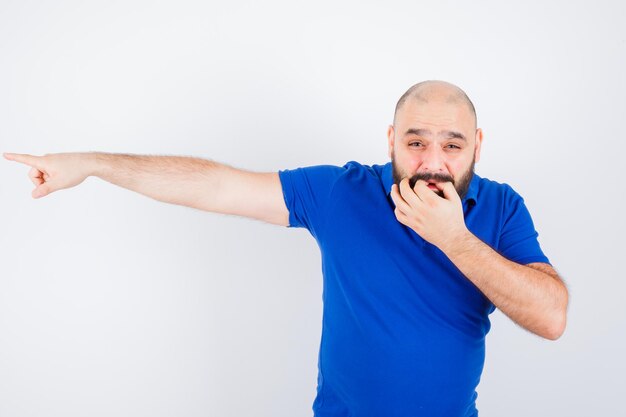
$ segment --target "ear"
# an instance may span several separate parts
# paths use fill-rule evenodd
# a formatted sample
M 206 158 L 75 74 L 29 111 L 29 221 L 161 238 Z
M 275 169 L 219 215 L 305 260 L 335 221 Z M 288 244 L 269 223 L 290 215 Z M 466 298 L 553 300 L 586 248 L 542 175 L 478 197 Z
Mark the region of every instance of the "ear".
M 480 154 L 482 145 L 483 136 L 483 132 L 481 128 L 477 128 L 476 130 L 475 141 L 475 162 L 479 162 L 480 158 Z
M 392 151 L 394 146 L 395 138 L 395 134 L 394 130 L 393 125 L 389 125 L 387 132 L 388 142 L 388 155 L 390 159 L 391 157 Z

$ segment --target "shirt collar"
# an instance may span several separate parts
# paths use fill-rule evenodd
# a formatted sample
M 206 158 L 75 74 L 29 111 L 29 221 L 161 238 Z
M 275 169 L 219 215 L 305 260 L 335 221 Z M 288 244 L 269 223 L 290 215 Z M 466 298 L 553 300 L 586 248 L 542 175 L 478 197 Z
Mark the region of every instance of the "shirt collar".
M 383 166 L 382 173 L 382 182 L 384 186 L 387 196 L 389 196 L 393 182 L 392 169 L 392 164 L 393 163 L 389 162 Z M 477 201 L 478 188 L 478 184 L 481 178 L 475 173 L 474 173 L 467 192 L 465 197 L 463 198 L 462 202 L 472 200 L 475 205 Z

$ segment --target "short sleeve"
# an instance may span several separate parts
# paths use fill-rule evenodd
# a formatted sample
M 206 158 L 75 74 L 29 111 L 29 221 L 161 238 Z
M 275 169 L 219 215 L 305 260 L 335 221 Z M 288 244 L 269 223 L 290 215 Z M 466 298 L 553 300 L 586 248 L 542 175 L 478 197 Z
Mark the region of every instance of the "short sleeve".
M 538 233 L 535 229 L 531 216 L 524 202 L 523 198 L 509 187 L 508 188 L 509 193 L 506 198 L 504 219 L 498 247 L 499 254 L 512 261 L 522 264 L 526 264 L 534 262 L 540 262 L 549 263 L 548 258 L 544 254 L 538 241 Z
M 323 227 L 331 193 L 335 183 L 341 174 L 345 172 L 345 168 L 331 165 L 316 165 L 318 166 L 303 167 L 290 170 L 278 170 L 282 188 L 284 200 L 289 212 L 289 227 L 302 227 L 308 229 L 313 236 L 317 237 Z

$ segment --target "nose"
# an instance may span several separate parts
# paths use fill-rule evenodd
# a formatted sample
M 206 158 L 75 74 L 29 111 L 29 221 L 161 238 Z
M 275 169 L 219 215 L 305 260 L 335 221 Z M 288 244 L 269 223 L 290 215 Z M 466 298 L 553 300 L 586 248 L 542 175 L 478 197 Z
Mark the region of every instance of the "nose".
M 422 154 L 423 158 L 421 162 L 421 170 L 430 172 L 435 173 L 447 172 L 445 168 L 444 158 L 443 151 L 439 147 L 433 146 L 429 146 Z

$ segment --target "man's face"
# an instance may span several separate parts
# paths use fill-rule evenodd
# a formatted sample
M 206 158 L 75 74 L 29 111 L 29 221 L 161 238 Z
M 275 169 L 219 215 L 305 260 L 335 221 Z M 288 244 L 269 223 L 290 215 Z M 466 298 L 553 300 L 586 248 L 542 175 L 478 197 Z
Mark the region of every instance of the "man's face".
M 426 102 L 410 98 L 397 112 L 395 127 L 390 125 L 388 130 L 389 148 L 389 155 L 392 161 L 394 183 L 398 184 L 403 178 L 408 177 L 412 189 L 418 179 L 422 179 L 429 183 L 428 187 L 443 196 L 442 192 L 432 183 L 451 181 L 462 199 L 465 195 L 473 175 L 474 165 L 479 159 L 482 136 L 482 129 L 475 129 L 473 115 L 464 102 L 453 102 L 433 96 Z

